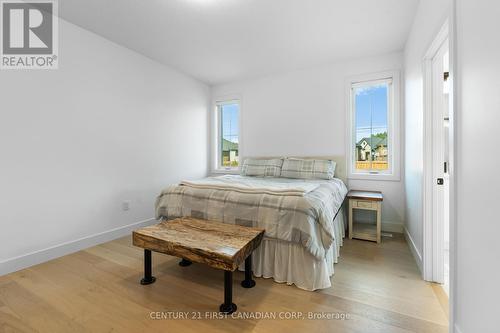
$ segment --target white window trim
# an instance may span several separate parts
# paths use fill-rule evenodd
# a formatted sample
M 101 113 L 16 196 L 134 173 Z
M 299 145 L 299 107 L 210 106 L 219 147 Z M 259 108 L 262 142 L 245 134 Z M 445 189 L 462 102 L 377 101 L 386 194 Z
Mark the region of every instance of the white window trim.
M 346 117 L 347 121 L 346 140 L 346 151 L 348 174 L 348 179 L 396 181 L 400 181 L 401 155 L 401 85 L 400 70 L 389 70 L 387 71 L 349 77 L 346 81 Z M 376 81 L 386 79 L 392 79 L 393 103 L 392 107 L 389 107 L 388 125 L 389 139 L 388 144 L 390 155 L 390 164 L 392 167 L 391 173 L 376 173 L 376 174 L 357 172 L 355 169 L 355 156 L 353 146 L 355 144 L 354 127 L 354 118 L 352 94 L 352 85 L 368 81 Z
M 235 103 L 235 102 L 239 104 L 239 123 L 238 154 L 241 164 L 242 148 L 241 140 L 242 136 L 242 100 L 240 95 L 226 95 L 213 99 L 211 106 L 211 156 L 211 173 L 218 174 L 238 174 L 241 166 L 235 167 L 223 167 L 219 164 L 220 162 L 219 156 L 221 144 L 219 135 L 220 129 L 220 125 L 219 106 L 221 105 Z

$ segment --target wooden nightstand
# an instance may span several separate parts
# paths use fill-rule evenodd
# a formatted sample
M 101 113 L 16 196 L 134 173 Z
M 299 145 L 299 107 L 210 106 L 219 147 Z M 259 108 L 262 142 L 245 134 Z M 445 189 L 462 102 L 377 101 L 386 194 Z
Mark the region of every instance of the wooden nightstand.
M 349 202 L 349 239 L 355 238 L 358 239 L 373 241 L 380 243 L 381 239 L 381 211 L 383 196 L 381 192 L 375 191 L 365 191 L 351 190 L 347 195 Z M 353 209 L 360 209 L 376 211 L 376 224 L 356 223 L 353 220 Z

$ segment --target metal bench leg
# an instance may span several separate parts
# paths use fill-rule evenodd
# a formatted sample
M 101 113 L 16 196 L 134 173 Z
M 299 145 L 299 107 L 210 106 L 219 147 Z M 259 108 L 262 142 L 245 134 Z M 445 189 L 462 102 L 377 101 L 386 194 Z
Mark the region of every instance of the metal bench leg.
M 156 279 L 152 274 L 152 264 L 151 251 L 146 249 L 144 251 L 144 278 L 139 282 L 143 285 L 148 285 L 153 283 L 157 280 Z
M 226 314 L 230 314 L 237 310 L 237 306 L 233 303 L 232 302 L 232 278 L 233 272 L 231 271 L 226 271 L 225 269 L 224 274 L 224 302 L 220 307 L 220 312 L 222 312 Z
M 192 263 L 191 261 L 184 259 L 183 259 L 179 262 L 179 266 L 186 267 L 186 266 L 190 266 Z
M 246 279 L 241 282 L 242 287 L 246 288 L 250 288 L 255 287 L 256 283 L 252 278 L 253 273 L 252 270 L 252 256 L 251 254 L 246 258 L 245 263 L 245 278 Z

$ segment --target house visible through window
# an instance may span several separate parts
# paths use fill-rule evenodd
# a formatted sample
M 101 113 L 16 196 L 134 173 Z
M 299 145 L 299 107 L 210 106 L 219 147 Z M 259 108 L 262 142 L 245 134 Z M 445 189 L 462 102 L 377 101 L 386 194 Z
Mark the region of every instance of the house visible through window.
M 217 158 L 218 160 L 217 165 L 219 169 L 231 169 L 239 167 L 239 126 L 240 106 L 238 101 L 228 101 L 217 103 L 218 127 L 218 154 Z
M 393 77 L 383 76 L 379 78 L 350 82 L 350 109 L 351 127 L 350 131 L 352 139 L 350 148 L 350 173 L 352 177 L 367 175 L 382 175 L 391 176 L 395 174 L 394 155 L 397 153 L 395 147 L 398 128 L 396 119 L 395 100 L 395 81 Z

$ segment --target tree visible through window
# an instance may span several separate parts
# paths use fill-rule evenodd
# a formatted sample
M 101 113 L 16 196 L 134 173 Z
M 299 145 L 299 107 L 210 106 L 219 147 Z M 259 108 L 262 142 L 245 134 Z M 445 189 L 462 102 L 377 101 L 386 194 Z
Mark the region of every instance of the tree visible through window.
M 368 172 L 372 173 L 383 172 L 389 169 L 389 158 L 390 148 L 388 144 L 389 140 L 389 126 L 388 121 L 392 84 L 392 80 L 384 80 L 380 81 L 365 82 L 352 85 L 352 94 L 354 110 L 354 129 L 355 155 L 354 153 L 355 168 L 357 172 Z
M 217 104 L 218 105 L 219 127 L 220 125 L 219 136 L 220 152 L 218 157 L 219 159 L 219 166 L 223 168 L 236 168 L 239 164 L 239 115 L 240 107 L 238 102 L 234 101 Z

